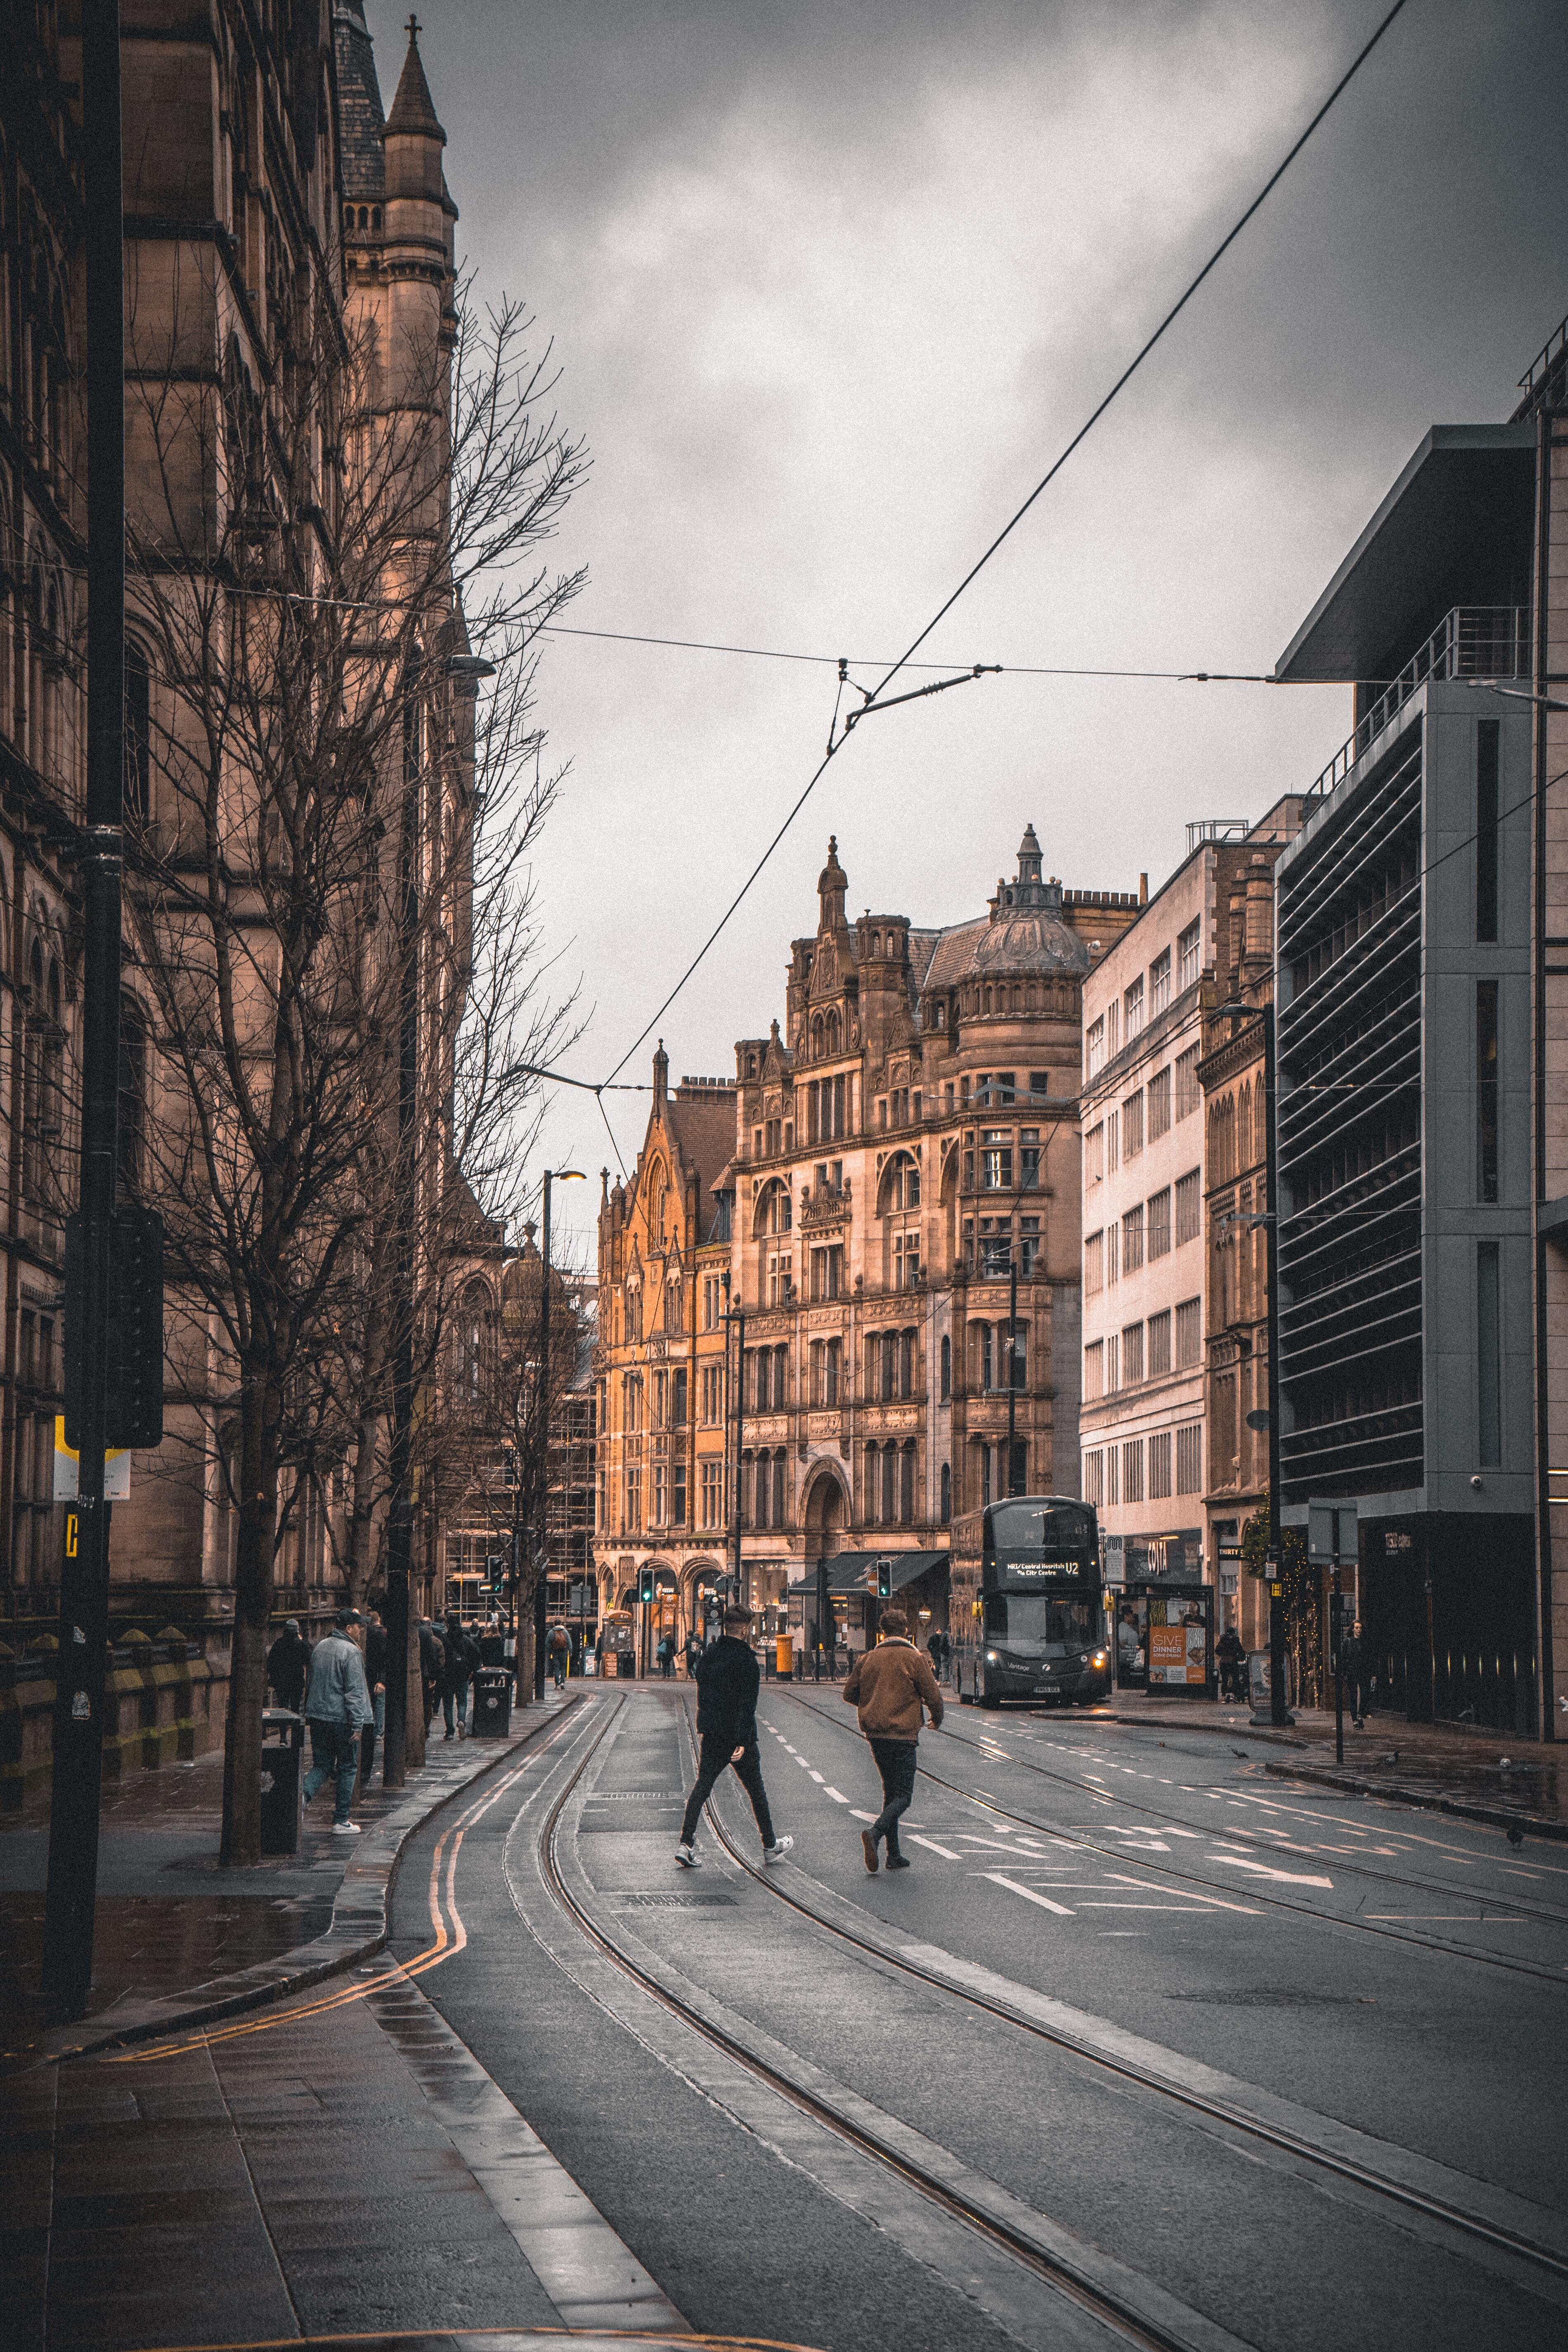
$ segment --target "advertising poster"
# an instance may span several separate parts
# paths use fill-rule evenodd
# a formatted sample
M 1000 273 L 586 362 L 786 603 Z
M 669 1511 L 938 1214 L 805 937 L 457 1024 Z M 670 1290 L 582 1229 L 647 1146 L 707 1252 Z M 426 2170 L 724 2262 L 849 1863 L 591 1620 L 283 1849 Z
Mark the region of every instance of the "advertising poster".
M 1151 1685 L 1186 1686 L 1188 1679 L 1188 1634 L 1195 1630 L 1198 1635 L 1199 1679 L 1202 1675 L 1202 1630 L 1177 1625 L 1151 1625 L 1148 1633 L 1148 1673 Z

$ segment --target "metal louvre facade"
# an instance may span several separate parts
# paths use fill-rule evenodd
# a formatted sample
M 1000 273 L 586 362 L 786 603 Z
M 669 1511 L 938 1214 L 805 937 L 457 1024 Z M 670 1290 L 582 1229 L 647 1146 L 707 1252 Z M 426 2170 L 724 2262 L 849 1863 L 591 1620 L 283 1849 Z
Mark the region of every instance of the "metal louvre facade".
M 1418 709 L 1382 756 L 1281 868 L 1278 900 L 1280 1370 L 1284 1407 L 1280 1442 L 1282 1503 L 1301 1504 L 1310 1496 L 1420 1488 L 1424 1486 L 1422 1004 L 1424 954 L 1423 822 L 1426 724 Z

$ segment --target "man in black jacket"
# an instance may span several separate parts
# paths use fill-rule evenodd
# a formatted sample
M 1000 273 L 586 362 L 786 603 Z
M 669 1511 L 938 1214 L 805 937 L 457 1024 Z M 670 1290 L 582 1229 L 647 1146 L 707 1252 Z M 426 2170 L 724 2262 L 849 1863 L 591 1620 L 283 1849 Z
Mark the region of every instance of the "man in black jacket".
M 289 1618 L 283 1631 L 268 1650 L 267 1676 L 279 1706 L 299 1714 L 305 1691 L 311 1652 L 310 1644 L 303 1639 L 298 1619 Z
M 698 1778 L 688 1800 L 676 1855 L 679 1864 L 689 1868 L 701 1866 L 693 1841 L 699 1817 L 724 1769 L 732 1765 L 751 1801 L 762 1839 L 764 1864 L 777 1863 L 793 1848 L 793 1837 L 776 1838 L 760 1767 L 755 1716 L 760 1683 L 760 1669 L 748 1638 L 752 1621 L 749 1611 L 734 1607 L 724 1612 L 721 1637 L 702 1654 L 696 1668 L 700 1757 Z

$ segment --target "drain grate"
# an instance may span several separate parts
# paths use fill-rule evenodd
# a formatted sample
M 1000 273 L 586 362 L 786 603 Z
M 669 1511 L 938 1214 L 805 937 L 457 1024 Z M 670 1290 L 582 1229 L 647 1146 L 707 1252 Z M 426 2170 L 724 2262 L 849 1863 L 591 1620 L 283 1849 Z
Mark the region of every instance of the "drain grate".
M 1215 1990 L 1167 1993 L 1166 2000 L 1224 2006 L 1263 2008 L 1307 2008 L 1310 2007 L 1369 2005 L 1360 1997 L 1338 1993 L 1279 1988 L 1260 1988 L 1232 1990 Z
M 735 1897 L 731 1894 L 716 1887 L 679 1892 L 631 1892 L 614 1898 L 622 1906 L 629 1907 L 686 1908 L 734 1907 Z

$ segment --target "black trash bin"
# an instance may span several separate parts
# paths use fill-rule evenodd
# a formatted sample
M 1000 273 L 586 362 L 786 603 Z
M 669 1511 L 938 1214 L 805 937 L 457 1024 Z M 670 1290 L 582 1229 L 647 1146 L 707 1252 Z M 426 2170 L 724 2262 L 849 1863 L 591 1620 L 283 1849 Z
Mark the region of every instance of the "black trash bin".
M 271 1854 L 295 1853 L 299 1849 L 301 1814 L 301 1785 L 303 1764 L 304 1717 L 285 1709 L 265 1709 L 263 1715 L 263 1740 L 261 1755 L 260 1836 L 261 1852 Z
M 500 1738 L 509 1734 L 512 1696 L 512 1678 L 507 1668 L 480 1666 L 473 1677 L 471 1731 L 472 1738 Z

